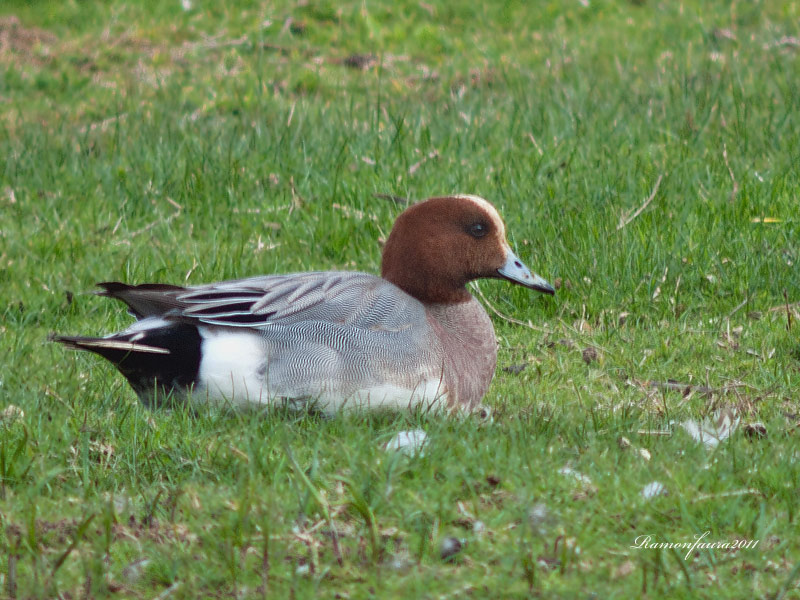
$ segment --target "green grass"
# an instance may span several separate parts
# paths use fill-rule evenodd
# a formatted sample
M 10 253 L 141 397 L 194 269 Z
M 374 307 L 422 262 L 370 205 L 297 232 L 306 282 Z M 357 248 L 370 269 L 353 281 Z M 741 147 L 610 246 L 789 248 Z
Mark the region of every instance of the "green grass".
M 0 5 L 0 140 L 5 160 L 0 163 L 0 357 L 0 597 L 427 597 L 798 597 L 798 414 L 800 410 L 800 317 L 795 303 L 791 331 L 783 303 L 800 301 L 800 59 L 797 3 L 616 2 L 458 3 L 438 2 L 267 3 L 167 2 L 10 2 Z M 451 192 L 480 193 L 501 208 L 512 243 L 526 264 L 561 287 L 554 300 L 497 281 L 479 284 L 493 308 L 534 328 L 496 318 L 500 365 L 486 401 L 494 410 L 494 423 L 397 415 L 350 416 L 327 419 L 277 412 L 146 410 L 111 366 L 47 343 L 48 332 L 104 334 L 130 322 L 119 304 L 85 294 L 96 281 L 197 283 L 267 273 L 339 268 L 378 271 L 380 246 L 400 208 L 375 193 L 419 198 Z M 732 437 L 712 451 L 694 442 L 675 422 L 706 417 L 721 407 L 736 407 L 743 421 Z M 760 540 L 755 549 L 684 551 L 631 548 L 638 535 L 682 543 L 706 531 L 710 541 Z M 431 442 L 421 458 L 386 453 L 381 446 L 398 431 L 420 427 Z M 440 545 L 447 536 L 467 541 L 453 560 L 441 560 Z M 639 492 L 651 481 L 660 481 L 669 493 L 646 501 Z M 657 192 L 642 214 L 618 230 L 620 219 L 645 203 L 661 177 Z M 647 384 L 671 380 L 693 385 L 688 394 Z M 744 425 L 763 421 L 767 437 L 749 437 Z M 565 465 L 588 477 L 591 483 L 558 472 Z M 586 365 L 581 351 L 592 347 L 598 357 Z M 502 368 L 526 365 L 517 375 Z

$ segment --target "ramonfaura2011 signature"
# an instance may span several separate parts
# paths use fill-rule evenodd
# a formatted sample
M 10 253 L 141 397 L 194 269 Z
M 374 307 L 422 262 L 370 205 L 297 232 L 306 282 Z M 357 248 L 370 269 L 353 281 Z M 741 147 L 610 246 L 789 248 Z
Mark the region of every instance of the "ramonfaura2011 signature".
M 729 541 L 702 541 L 712 533 L 709 530 L 701 534 L 695 534 L 693 541 L 681 542 L 655 541 L 655 536 L 649 534 L 637 536 L 630 548 L 645 549 L 687 549 L 684 560 L 688 560 L 691 554 L 697 549 L 719 549 L 728 550 L 751 549 L 756 547 L 760 540 L 748 540 L 744 539 Z

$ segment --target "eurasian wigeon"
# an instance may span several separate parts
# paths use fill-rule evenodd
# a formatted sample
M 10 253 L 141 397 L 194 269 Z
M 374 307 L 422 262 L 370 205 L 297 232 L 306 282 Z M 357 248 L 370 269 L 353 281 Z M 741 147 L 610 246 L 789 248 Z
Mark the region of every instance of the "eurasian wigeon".
M 163 394 L 188 395 L 195 401 L 229 401 L 236 405 L 286 402 L 299 405 L 312 403 L 329 414 L 345 407 L 477 409 L 490 384 L 496 367 L 497 345 L 491 320 L 480 303 L 468 291 L 465 284 L 477 278 L 500 278 L 552 295 L 552 286 L 525 266 L 507 243 L 504 224 L 494 207 L 484 199 L 471 195 L 431 198 L 411 206 L 398 217 L 383 250 L 381 277 L 359 272 L 313 272 L 264 276 L 192 287 L 155 284 L 131 285 L 115 282 L 100 283 L 100 294 L 124 301 L 138 321 L 124 331 L 101 338 L 57 336 L 53 339 L 70 347 L 95 352 L 115 364 L 146 405 Z

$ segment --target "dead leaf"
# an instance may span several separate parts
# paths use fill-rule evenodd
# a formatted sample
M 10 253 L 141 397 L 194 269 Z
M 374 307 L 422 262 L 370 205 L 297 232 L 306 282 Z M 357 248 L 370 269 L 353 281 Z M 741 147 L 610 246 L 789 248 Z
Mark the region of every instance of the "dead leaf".
M 466 539 L 460 539 L 450 536 L 443 538 L 440 547 L 440 556 L 443 561 L 451 561 L 455 556 L 461 552 L 466 543 Z
M 763 423 L 759 422 L 752 422 L 746 424 L 743 429 L 744 433 L 748 438 L 752 439 L 756 439 L 763 438 L 767 436 L 767 431 L 766 427 Z
M 598 356 L 597 350 L 593 347 L 586 347 L 582 352 L 582 357 L 584 362 L 588 365 L 597 360 Z
M 20 419 L 24 418 L 25 414 L 22 409 L 10 403 L 6 408 L 0 411 L 0 420 L 8 421 L 13 423 Z
M 375 56 L 371 54 L 353 54 L 344 59 L 343 64 L 348 67 L 361 70 L 367 70 L 376 64 L 377 61 Z
M 579 332 L 584 333 L 591 333 L 593 329 L 589 322 L 584 319 L 577 320 L 573 324 L 573 328 Z
M 547 345 L 548 348 L 553 348 L 557 345 L 560 345 L 564 347 L 570 349 L 574 349 L 575 345 L 572 341 L 565 338 L 562 338 L 554 342 L 548 342 Z

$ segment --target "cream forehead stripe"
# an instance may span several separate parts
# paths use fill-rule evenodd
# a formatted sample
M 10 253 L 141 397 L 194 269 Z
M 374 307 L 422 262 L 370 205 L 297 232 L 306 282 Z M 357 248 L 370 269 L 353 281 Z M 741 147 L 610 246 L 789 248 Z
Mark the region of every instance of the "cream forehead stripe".
M 455 198 L 470 201 L 486 212 L 500 232 L 503 239 L 505 239 L 505 226 L 499 214 L 493 205 L 486 200 L 476 195 L 464 194 L 452 196 Z

